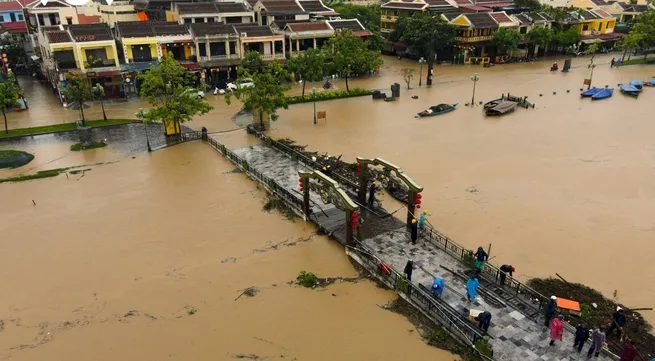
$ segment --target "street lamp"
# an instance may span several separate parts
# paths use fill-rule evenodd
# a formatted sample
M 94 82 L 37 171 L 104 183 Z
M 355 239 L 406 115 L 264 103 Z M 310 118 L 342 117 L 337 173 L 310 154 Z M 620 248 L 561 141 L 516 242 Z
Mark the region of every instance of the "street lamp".
M 107 121 L 107 118 L 104 106 L 103 98 L 105 94 L 104 89 L 101 84 L 97 84 L 93 87 L 94 89 L 93 90 L 98 98 L 100 99 L 103 115 L 103 119 Z
M 313 121 L 314 125 L 318 124 L 317 123 L 316 104 L 316 100 L 315 96 L 316 92 L 316 88 L 313 87 L 311 91 L 313 100 L 313 114 L 314 112 Z
M 426 61 L 423 57 L 421 57 L 418 62 L 419 62 L 420 66 L 419 84 L 420 87 L 422 84 L 422 68 L 424 63 L 425 65 Z
M 143 108 L 139 108 L 139 110 L 134 114 L 138 117 L 137 118 L 141 119 L 144 125 L 144 128 L 146 137 L 147 145 L 147 151 L 150 152 L 152 151 L 149 141 L 148 131 L 147 128 L 146 120 L 145 120 L 147 113 Z
M 472 96 L 471 105 L 472 107 L 475 103 L 475 98 L 474 100 L 475 94 L 476 84 L 479 79 L 479 77 L 476 72 L 471 78 L 471 79 L 473 82 L 473 89 Z

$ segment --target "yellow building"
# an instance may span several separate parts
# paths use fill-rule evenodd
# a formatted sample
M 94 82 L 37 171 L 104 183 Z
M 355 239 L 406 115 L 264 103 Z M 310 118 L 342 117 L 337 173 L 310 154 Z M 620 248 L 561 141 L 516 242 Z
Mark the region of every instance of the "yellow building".
M 616 18 L 607 12 L 601 9 L 595 9 L 586 11 L 579 13 L 580 23 L 575 25 L 582 36 L 608 34 L 613 33 L 616 23 Z
M 620 2 L 614 2 L 602 7 L 603 11 L 604 10 L 616 18 L 619 23 L 625 23 L 633 19 L 637 16 L 646 11 L 651 10 L 655 10 L 655 5 L 651 4 L 653 3 L 648 4 L 638 5 L 628 3 Z
M 393 0 L 381 5 L 381 15 L 380 32 L 384 34 L 389 34 L 393 31 L 395 23 L 399 17 L 410 16 L 418 12 L 427 11 L 429 7 L 428 3 L 422 1 L 416 2 L 408 2 Z

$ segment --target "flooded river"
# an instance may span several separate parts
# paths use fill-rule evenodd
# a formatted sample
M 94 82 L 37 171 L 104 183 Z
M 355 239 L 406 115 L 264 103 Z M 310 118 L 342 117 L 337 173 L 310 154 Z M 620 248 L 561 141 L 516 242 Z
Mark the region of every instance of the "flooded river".
M 324 290 L 308 290 L 286 285 L 303 269 L 324 276 L 356 276 L 340 245 L 314 235 L 309 224 L 285 221 L 279 215 L 262 212 L 263 195 L 244 175 L 232 172 L 233 166 L 202 143 L 186 144 L 148 154 L 117 151 L 116 146 L 76 153 L 66 152 L 72 140 L 34 145 L 17 144 L 10 147 L 32 151 L 37 157 L 26 168 L 41 170 L 81 164 L 107 163 L 83 174 L 15 184 L 0 184 L 2 235 L 0 239 L 1 332 L 0 357 L 21 360 L 63 359 L 127 359 L 230 360 L 249 354 L 272 360 L 328 360 L 426 358 L 451 361 L 454 356 L 426 346 L 405 318 L 378 308 L 395 297 L 367 282 L 337 284 Z M 305 145 L 353 161 L 355 156 L 380 157 L 397 164 L 425 189 L 423 203 L 434 225 L 459 242 L 471 248 L 492 243 L 493 263 L 513 263 L 522 279 L 560 274 L 572 281 L 585 283 L 633 307 L 651 307 L 650 301 L 655 295 L 655 266 L 649 259 L 655 227 L 655 152 L 652 113 L 655 89 L 645 89 L 639 99 L 626 98 L 617 91 L 612 99 L 595 102 L 577 96 L 583 78 L 589 74 L 587 59 L 576 59 L 570 74 L 548 72 L 549 63 L 516 64 L 493 67 L 436 66 L 434 87 L 406 89 L 399 69 L 417 63 L 388 57 L 381 76 L 349 82 L 353 86 L 387 90 L 392 82 L 402 83 L 401 98 L 390 104 L 365 97 L 318 103 L 316 109 L 327 111 L 327 121 L 312 125 L 312 103 L 293 106 L 283 112 L 270 133 L 275 137 L 290 137 Z M 257 143 L 231 120 L 240 104 L 225 105 L 222 97 L 207 95 L 215 110 L 188 125 L 197 129 L 203 126 L 231 148 Z M 53 95 L 32 83 L 44 97 L 30 96 L 30 111 L 10 114 L 10 128 L 75 121 L 77 112 L 62 109 Z M 471 100 L 473 72 L 480 74 L 475 101 L 495 99 L 508 91 L 537 103 L 534 110 L 521 109 L 501 118 L 484 118 L 481 109 L 462 106 Z M 609 69 L 609 57 L 600 57 L 592 79 L 598 87 L 655 76 L 655 67 L 637 66 Z M 418 119 L 414 115 L 432 104 L 460 102 L 459 110 L 437 117 Z M 130 102 L 106 106 L 111 118 L 129 118 L 143 102 Z M 260 290 L 256 297 L 236 297 L 250 285 Z M 99 105 L 86 110 L 90 120 L 99 118 Z M 272 246 L 286 240 L 299 240 L 294 246 Z M 0 177 L 25 171 L 3 170 Z M 401 206 L 387 199 L 387 209 Z M 652 323 L 655 315 L 644 313 Z
M 85 174 L 21 183 L 0 185 L 3 236 L 0 240 L 0 286 L 4 291 L 0 306 L 0 359 L 23 360 L 65 359 L 72 360 L 231 360 L 249 356 L 269 360 L 350 360 L 361 359 L 398 360 L 410 354 L 416 358 L 447 361 L 455 356 L 425 345 L 412 325 L 402 316 L 379 308 L 395 296 L 369 282 L 341 283 L 317 291 L 288 285 L 302 269 L 324 276 L 356 277 L 355 271 L 338 243 L 314 235 L 314 228 L 303 222 L 284 221 L 279 214 L 262 212 L 263 194 L 243 174 L 232 172 L 234 166 L 203 143 L 191 143 L 98 166 Z M 260 291 L 253 297 L 243 296 L 235 301 L 245 288 L 255 286 Z M 95 152 L 112 152 L 105 148 Z

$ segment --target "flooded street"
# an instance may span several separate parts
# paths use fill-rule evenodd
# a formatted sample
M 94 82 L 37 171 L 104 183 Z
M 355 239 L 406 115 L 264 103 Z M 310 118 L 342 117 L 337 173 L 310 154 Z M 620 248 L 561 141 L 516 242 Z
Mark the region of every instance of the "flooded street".
M 356 277 L 356 273 L 338 243 L 313 235 L 314 227 L 303 222 L 284 221 L 279 214 L 262 212 L 263 193 L 242 174 L 231 172 L 234 166 L 199 141 L 95 167 L 84 176 L 59 177 L 46 180 L 1 185 L 3 236 L 0 242 L 0 283 L 4 295 L 0 303 L 0 316 L 4 328 L 0 342 L 0 358 L 16 360 L 70 359 L 129 360 L 230 360 L 253 354 L 268 360 L 347 360 L 362 359 L 399 360 L 410 350 L 413 356 L 433 360 L 453 360 L 455 356 L 425 345 L 412 325 L 402 316 L 378 308 L 396 296 L 366 281 L 336 284 L 325 289 L 314 290 L 288 285 L 302 269 L 324 276 Z M 256 286 L 260 291 L 252 298 L 244 296 L 234 301 L 246 287 Z M 298 244 L 277 245 L 287 240 Z M 345 342 L 344 347 L 330 347 Z
M 277 213 L 264 213 L 265 193 L 207 145 L 197 141 L 145 154 L 142 127 L 129 127 L 129 139 L 111 138 L 107 147 L 78 153 L 67 150 L 75 140 L 66 136 L 47 135 L 33 142 L 0 142 L 0 149 L 26 150 L 36 156 L 31 163 L 18 169 L 0 170 L 0 178 L 54 168 L 101 163 L 85 173 L 26 182 L 0 184 L 2 231 L 0 242 L 0 289 L 0 359 L 37 361 L 45 359 L 154 360 L 231 360 L 253 355 L 268 360 L 398 360 L 406 358 L 449 361 L 457 357 L 426 345 L 405 317 L 378 308 L 396 297 L 367 281 L 338 283 L 325 289 L 311 290 L 287 284 L 303 269 L 325 277 L 357 277 L 340 244 L 315 235 L 313 226 L 302 221 L 290 222 Z M 435 67 L 434 86 L 418 88 L 418 77 L 408 92 L 399 69 L 406 66 L 418 67 L 417 62 L 386 57 L 382 75 L 350 81 L 350 86 L 387 91 L 393 82 L 401 83 L 401 98 L 392 103 L 362 97 L 317 103 L 317 110 L 327 111 L 327 120 L 313 126 L 312 103 L 299 104 L 282 111 L 270 134 L 275 138 L 288 137 L 317 150 L 352 161 L 357 156 L 382 158 L 398 165 L 423 188 L 423 204 L 433 225 L 469 249 L 492 243 L 493 264 L 512 263 L 520 279 L 561 275 L 570 281 L 585 283 L 632 307 L 650 307 L 655 294 L 655 265 L 650 260 L 655 226 L 655 153 L 653 111 L 655 88 L 646 88 L 637 100 L 616 92 L 611 99 L 595 101 L 578 97 L 582 81 L 589 74 L 588 59 L 574 58 L 571 73 L 548 72 L 549 62 L 503 65 L 490 68 L 443 65 Z M 31 110 L 8 114 L 10 128 L 73 122 L 79 113 L 62 108 L 54 95 L 38 83 L 22 78 Z M 186 125 L 195 129 L 205 126 L 213 138 L 233 149 L 259 143 L 232 120 L 241 104 L 226 105 L 222 96 L 206 95 L 214 110 Z M 655 77 L 655 66 L 631 66 L 609 69 L 610 55 L 596 58 L 593 85 L 616 87 L 616 83 Z M 473 84 L 470 78 L 476 71 L 480 77 L 475 94 L 476 103 L 497 98 L 503 93 L 529 97 L 536 109 L 521 109 L 502 117 L 484 117 L 481 106 L 469 108 Z M 130 118 L 144 102 L 106 104 L 108 118 Z M 438 103 L 460 103 L 457 111 L 431 118 L 415 118 L 416 113 Z M 87 119 L 102 118 L 99 104 L 86 110 Z M 402 205 L 384 196 L 385 207 L 393 212 Z M 252 285 L 260 290 L 254 297 L 238 296 Z M 345 89 L 344 81 L 334 81 L 336 89 Z M 654 324 L 655 313 L 643 313 Z M 301 94 L 299 84 L 290 93 Z

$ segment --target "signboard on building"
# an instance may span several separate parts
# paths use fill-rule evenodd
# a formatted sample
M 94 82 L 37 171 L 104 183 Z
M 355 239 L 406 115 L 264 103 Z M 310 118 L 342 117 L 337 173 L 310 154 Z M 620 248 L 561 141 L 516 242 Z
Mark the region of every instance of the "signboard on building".
M 462 37 L 459 36 L 455 37 L 455 40 L 461 42 L 475 42 L 488 41 L 492 39 L 494 37 L 492 36 L 486 36 L 466 37 Z

